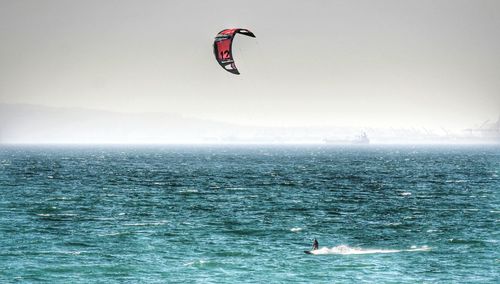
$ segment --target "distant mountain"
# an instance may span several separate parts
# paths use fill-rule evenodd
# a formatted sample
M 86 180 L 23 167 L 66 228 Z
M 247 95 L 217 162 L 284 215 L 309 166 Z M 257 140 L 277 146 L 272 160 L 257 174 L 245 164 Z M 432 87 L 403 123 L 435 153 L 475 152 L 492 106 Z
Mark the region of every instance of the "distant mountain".
M 0 143 L 174 143 L 319 143 L 332 144 L 331 141 L 352 141 L 363 132 L 371 144 L 424 144 L 433 143 L 448 144 L 452 143 L 463 144 L 500 144 L 500 119 L 495 123 L 485 123 L 479 128 L 452 133 L 444 129 L 439 131 L 422 128 L 372 128 L 350 127 L 268 127 L 246 126 L 163 113 L 124 113 L 78 108 L 62 108 L 23 104 L 0 104 Z M 346 144 L 360 144 L 351 142 Z
M 359 129 L 341 128 L 309 127 L 267 127 L 245 126 L 221 122 L 185 117 L 178 115 L 162 113 L 124 113 L 78 108 L 62 108 L 24 104 L 0 104 L 0 143 L 147 143 L 290 143 L 323 143 L 324 137 L 352 137 L 359 133 Z
M 223 129 L 230 133 L 235 127 L 228 124 L 184 117 L 177 115 L 161 113 L 123 113 L 77 108 L 59 108 L 36 105 L 18 104 L 0 104 L 0 143 L 170 143 L 181 143 L 187 141 L 196 141 L 219 132 Z

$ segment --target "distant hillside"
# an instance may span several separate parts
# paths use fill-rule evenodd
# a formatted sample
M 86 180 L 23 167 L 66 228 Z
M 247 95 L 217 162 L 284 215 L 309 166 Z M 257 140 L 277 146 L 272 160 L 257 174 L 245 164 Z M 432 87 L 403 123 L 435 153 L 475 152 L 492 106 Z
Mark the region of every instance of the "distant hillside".
M 77 108 L 59 108 L 36 105 L 18 104 L 0 104 L 0 143 L 187 143 L 296 143 L 322 143 L 326 137 L 332 137 L 351 138 L 358 134 L 361 129 L 316 127 L 262 127 L 244 126 L 162 113 L 123 113 Z
M 58 108 L 34 105 L 16 104 L 0 104 L 0 143 L 149 143 L 180 142 L 196 140 L 218 133 L 221 129 L 231 132 L 232 126 L 227 124 L 214 122 L 198 119 L 188 118 L 177 115 L 158 113 L 143 113 L 137 114 L 112 112 L 77 108 Z
M 362 133 L 366 133 L 371 144 L 425 144 L 429 143 L 452 144 L 500 144 L 500 119 L 495 123 L 484 123 L 480 127 L 453 133 L 445 129 L 433 130 L 415 127 L 405 128 L 320 127 L 267 127 L 245 126 L 162 113 L 123 113 L 77 108 L 59 108 L 35 105 L 19 104 L 0 104 L 0 143 L 160 143 L 325 143 L 333 141 L 347 141 L 340 144 L 348 144 Z

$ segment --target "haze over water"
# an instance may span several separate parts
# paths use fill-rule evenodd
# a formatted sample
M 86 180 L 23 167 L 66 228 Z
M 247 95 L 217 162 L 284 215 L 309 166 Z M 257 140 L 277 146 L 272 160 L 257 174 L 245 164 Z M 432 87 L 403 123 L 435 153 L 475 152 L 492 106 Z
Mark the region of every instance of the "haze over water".
M 424 146 L 413 147 L 241 146 L 158 146 L 152 147 L 128 146 L 0 146 L 0 157 L 0 282 L 86 283 L 90 282 L 197 283 L 301 283 L 308 282 L 327 283 L 392 282 L 405 283 L 428 282 L 497 283 L 500 278 L 498 240 L 500 169 L 500 148 L 493 146 L 432 147 Z M 307 255 L 302 251 L 310 249 L 314 237 L 321 244 L 317 255 Z

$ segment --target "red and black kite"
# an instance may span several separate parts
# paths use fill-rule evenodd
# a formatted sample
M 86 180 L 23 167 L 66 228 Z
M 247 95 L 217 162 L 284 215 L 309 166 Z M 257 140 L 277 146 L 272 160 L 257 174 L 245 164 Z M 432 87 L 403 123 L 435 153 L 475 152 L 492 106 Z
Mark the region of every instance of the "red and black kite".
M 240 74 L 234 62 L 232 51 L 232 45 L 234 36 L 238 33 L 246 36 L 255 37 L 255 35 L 250 31 L 246 29 L 232 28 L 234 29 L 226 29 L 219 32 L 215 38 L 213 46 L 214 50 L 214 54 L 216 59 L 221 66 L 227 71 L 231 73 L 239 75 Z

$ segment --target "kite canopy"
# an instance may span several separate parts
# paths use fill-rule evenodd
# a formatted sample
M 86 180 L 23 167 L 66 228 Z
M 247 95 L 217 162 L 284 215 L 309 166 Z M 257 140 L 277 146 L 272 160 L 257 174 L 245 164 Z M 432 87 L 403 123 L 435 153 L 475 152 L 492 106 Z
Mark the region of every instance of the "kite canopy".
M 213 46 L 214 50 L 214 54 L 216 59 L 221 66 L 227 71 L 231 73 L 239 75 L 240 74 L 234 62 L 232 51 L 232 45 L 234 36 L 238 33 L 246 36 L 255 37 L 255 35 L 251 31 L 244 29 L 234 28 L 232 29 L 226 29 L 219 32 L 215 38 Z

